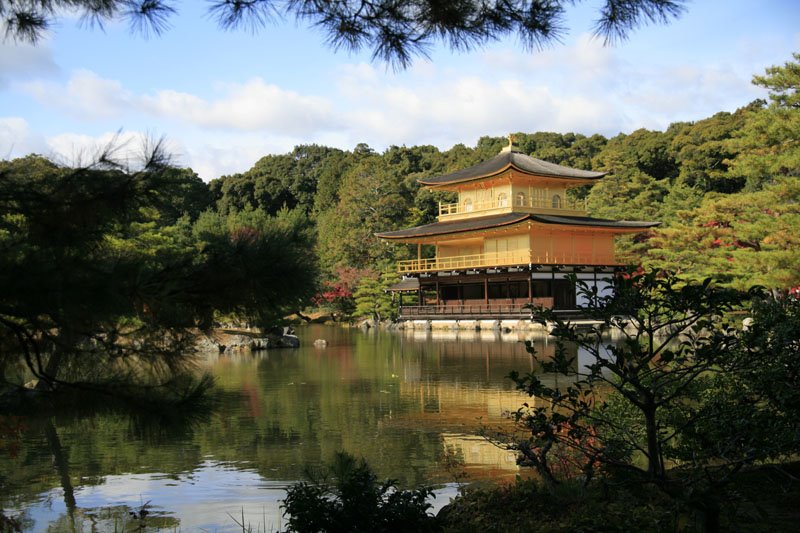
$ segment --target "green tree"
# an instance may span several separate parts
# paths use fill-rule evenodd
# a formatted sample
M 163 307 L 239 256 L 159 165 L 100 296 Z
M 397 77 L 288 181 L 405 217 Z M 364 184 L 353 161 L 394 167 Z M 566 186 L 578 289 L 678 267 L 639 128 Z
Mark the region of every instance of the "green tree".
M 387 293 L 386 289 L 397 282 L 399 278 L 393 265 L 391 265 L 382 271 L 379 275 L 362 277 L 353 295 L 356 305 L 354 316 L 367 317 L 377 322 L 397 317 L 397 308 L 391 295 Z
M 753 84 L 769 89 L 770 105 L 765 109 L 756 112 L 742 129 L 737 139 L 731 142 L 738 154 L 731 162 L 731 168 L 746 178 L 748 190 L 756 190 L 766 185 L 777 183 L 785 178 L 800 178 L 800 53 L 795 53 L 792 60 L 781 66 L 768 67 L 764 76 L 754 76 Z
M 226 214 L 231 212 L 248 208 L 260 208 L 270 214 L 275 214 L 285 207 L 292 209 L 298 208 L 310 214 L 335 200 L 341 176 L 347 165 L 345 152 L 336 149 L 314 145 L 299 145 L 287 154 L 265 156 L 255 163 L 253 167 L 243 173 L 230 176 L 224 176 L 211 182 L 209 186 L 214 196 L 217 210 Z
M 63 384 L 103 379 L 168 381 L 185 371 L 193 335 L 189 328 L 209 328 L 215 311 L 247 314 L 263 324 L 275 320 L 314 292 L 315 263 L 306 254 L 313 237 L 301 213 L 283 213 L 272 219 L 260 210 L 225 217 L 208 212 L 197 213 L 202 203 L 194 200 L 197 184 L 195 174 L 170 167 L 158 145 L 141 169 L 127 170 L 106 157 L 90 168 L 63 168 L 36 156 L 0 164 L 0 345 L 4 364 L 21 355 L 43 389 Z
M 567 386 L 546 386 L 536 373 L 510 375 L 519 389 L 538 399 L 536 407 L 518 410 L 516 420 L 531 436 L 515 448 L 553 484 L 559 483 L 548 460 L 561 448 L 580 451 L 587 483 L 598 465 L 611 472 L 626 473 L 634 483 L 653 483 L 675 500 L 686 502 L 705 517 L 707 531 L 717 531 L 723 490 L 735 472 L 756 461 L 787 457 L 798 450 L 794 366 L 792 362 L 789 381 L 773 394 L 766 383 L 777 369 L 793 357 L 800 330 L 782 323 L 792 320 L 798 304 L 761 303 L 758 293 L 748 294 L 717 287 L 709 280 L 690 284 L 665 271 L 635 271 L 616 277 L 611 294 L 578 282 L 589 303 L 583 311 L 600 324 L 580 331 L 552 312 L 542 311 L 540 316 L 554 324 L 559 347 L 553 359 L 541 361 L 542 369 L 567 376 Z M 749 297 L 755 297 L 754 317 L 759 327 L 745 332 L 726 323 L 724 317 L 732 310 L 741 310 Z M 567 356 L 564 342 L 574 343 L 587 359 L 581 362 Z M 615 345 L 606 341 L 608 333 L 621 338 Z M 787 347 L 790 351 L 782 357 L 776 354 Z
M 209 11 L 223 29 L 242 27 L 259 29 L 274 20 L 289 15 L 321 28 L 328 36 L 328 41 L 336 48 L 356 49 L 371 48 L 374 57 L 406 68 L 414 56 L 425 55 L 434 41 L 442 40 L 455 50 L 470 50 L 509 34 L 516 35 L 526 49 L 534 49 L 559 39 L 563 32 L 565 11 L 573 2 L 562 0 L 547 2 L 508 1 L 488 2 L 471 1 L 441 2 L 430 0 L 364 0 L 352 2 L 290 1 L 254 0 L 245 2 L 220 0 L 212 2 Z M 35 43 L 63 12 L 78 12 L 83 19 L 97 25 L 121 19 L 128 21 L 133 29 L 145 33 L 159 34 L 168 29 L 176 10 L 171 2 L 164 0 L 108 0 L 101 2 L 89 0 L 4 0 L 0 5 L 0 16 L 5 20 L 7 36 Z M 626 38 L 630 31 L 646 23 L 666 23 L 684 11 L 684 0 L 606 0 L 600 8 L 594 31 L 608 41 Z
M 331 271 L 338 266 L 346 265 L 362 269 L 395 259 L 396 251 L 380 242 L 374 234 L 389 229 L 398 229 L 406 225 L 406 217 L 413 214 L 410 209 L 413 204 L 413 192 L 409 189 L 404 172 L 408 162 L 403 158 L 395 158 L 395 153 L 391 150 L 382 156 L 374 153 L 362 153 L 358 162 L 352 166 L 344 177 L 339 192 L 339 201 L 337 205 L 318 215 L 320 263 L 325 270 Z
M 676 160 L 681 164 L 678 178 L 660 204 L 659 215 L 664 225 L 649 234 L 650 238 L 632 247 L 645 265 L 671 269 L 693 279 L 714 276 L 725 284 L 742 289 L 756 284 L 783 291 L 797 284 L 799 266 L 793 252 L 800 223 L 797 215 L 800 169 L 800 109 L 797 104 L 797 88 L 800 84 L 797 61 L 782 66 L 769 68 L 765 76 L 755 76 L 754 83 L 771 89 L 771 104 L 766 108 L 763 101 L 756 101 L 732 114 L 724 113 L 681 127 L 672 142 Z
M 795 251 L 800 244 L 797 237 L 800 226 L 800 180 L 788 177 L 759 191 L 729 195 L 708 195 L 696 209 L 680 213 L 670 227 L 657 230 L 647 244 L 648 248 L 643 261 L 645 265 L 676 270 L 693 279 L 715 276 L 724 284 L 743 290 L 757 284 L 783 291 L 800 283 L 800 262 Z
M 730 162 L 737 154 L 739 150 L 729 141 L 737 135 L 751 114 L 760 108 L 761 104 L 756 102 L 745 108 L 739 109 L 734 113 L 720 112 L 709 118 L 684 126 L 672 141 L 671 148 L 680 167 L 678 180 L 685 185 L 698 188 L 704 191 L 715 191 L 727 193 L 739 192 L 744 184 L 744 178 L 736 173 L 728 171 Z

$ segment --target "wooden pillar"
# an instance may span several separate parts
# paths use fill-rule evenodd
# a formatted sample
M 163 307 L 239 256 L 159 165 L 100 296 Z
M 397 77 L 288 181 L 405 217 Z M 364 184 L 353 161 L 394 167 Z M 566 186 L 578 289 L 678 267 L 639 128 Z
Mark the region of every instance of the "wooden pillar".
M 489 302 L 488 285 L 488 275 L 484 280 L 484 290 L 485 302 L 488 306 Z
M 418 261 L 421 260 L 421 243 L 418 243 Z
M 532 276 L 533 275 L 529 274 L 528 279 L 528 297 L 529 303 L 532 303 Z
M 440 304 L 440 291 L 439 282 L 437 281 L 435 282 L 436 300 L 436 305 L 439 306 Z

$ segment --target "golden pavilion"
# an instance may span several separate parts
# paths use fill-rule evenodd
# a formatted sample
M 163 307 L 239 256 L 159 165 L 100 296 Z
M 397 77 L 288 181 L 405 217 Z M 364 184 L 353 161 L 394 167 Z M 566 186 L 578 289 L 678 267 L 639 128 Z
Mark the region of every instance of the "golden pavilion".
M 519 152 L 509 138 L 509 145 L 493 158 L 468 168 L 444 175 L 418 180 L 420 184 L 431 189 L 458 193 L 458 202 L 439 204 L 438 222 L 416 227 L 376 234 L 379 238 L 392 242 L 417 244 L 417 258 L 398 262 L 398 271 L 405 277 L 393 290 L 418 293 L 417 306 L 401 306 L 401 318 L 513 318 L 529 314 L 530 304 L 566 311 L 574 310 L 581 302 L 569 274 L 602 290 L 620 266 L 615 257 L 615 236 L 641 232 L 659 224 L 658 222 L 609 220 L 588 217 L 583 203 L 571 200 L 567 193 L 570 188 L 594 184 L 607 173 L 575 169 L 539 160 Z M 423 244 L 435 248 L 435 257 L 422 257 Z

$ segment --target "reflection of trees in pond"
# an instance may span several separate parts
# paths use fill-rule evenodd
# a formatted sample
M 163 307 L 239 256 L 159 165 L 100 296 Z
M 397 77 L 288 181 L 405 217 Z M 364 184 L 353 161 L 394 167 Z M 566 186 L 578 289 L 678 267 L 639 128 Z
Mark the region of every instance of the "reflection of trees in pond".
M 47 420 L 44 425 L 44 431 L 49 449 L 53 459 L 53 463 L 59 477 L 64 496 L 64 500 L 67 511 L 70 516 L 74 513 L 76 506 L 76 502 L 72 483 L 69 472 L 69 465 L 66 459 L 56 430 L 51 420 Z
M 180 519 L 154 505 L 145 502 L 137 506 L 122 505 L 94 508 L 78 508 L 60 516 L 48 525 L 48 531 L 152 531 L 178 531 L 181 524 Z
M 475 435 L 454 434 L 442 433 L 443 446 L 448 453 L 456 453 L 466 468 L 477 465 L 488 467 L 494 471 L 498 477 L 518 472 L 517 457 L 515 452 L 499 447 L 481 436 Z
M 251 455 L 265 477 L 297 480 L 304 464 L 325 464 L 337 451 L 344 450 L 363 455 L 380 475 L 398 477 L 408 482 L 424 481 L 438 466 L 430 460 L 441 451 L 440 431 L 474 432 L 483 419 L 501 420 L 506 412 L 515 410 L 524 399 L 506 378 L 512 369 L 531 365 L 532 360 L 521 343 L 474 342 L 470 343 L 429 342 L 419 343 L 402 336 L 389 334 L 358 335 L 353 346 L 331 344 L 324 350 L 310 349 L 302 356 L 296 353 L 274 352 L 257 358 L 256 372 L 242 361 L 218 367 L 218 386 L 228 393 L 222 411 L 237 414 L 213 422 L 204 438 L 219 451 L 219 458 L 232 459 Z M 398 472 L 398 464 L 410 465 L 405 472 Z
M 55 412 L 45 415 L 29 415 L 16 456 L 0 453 L 0 497 L 12 507 L 21 507 L 38 495 L 59 488 L 62 495 L 66 514 L 63 521 L 73 517 L 79 522 L 87 516 L 76 494 L 83 487 L 103 484 L 106 476 L 139 471 L 143 465 L 157 465 L 161 472 L 177 474 L 194 469 L 203 459 L 199 449 L 189 443 L 196 427 L 208 417 L 208 406 L 204 401 L 199 404 L 186 403 L 176 410 L 176 406 L 165 405 L 163 411 L 158 413 L 136 406 L 109 401 L 102 405 L 81 403 L 85 398 L 72 397 L 72 401 L 53 408 Z M 181 442 L 181 446 L 169 446 L 177 441 Z

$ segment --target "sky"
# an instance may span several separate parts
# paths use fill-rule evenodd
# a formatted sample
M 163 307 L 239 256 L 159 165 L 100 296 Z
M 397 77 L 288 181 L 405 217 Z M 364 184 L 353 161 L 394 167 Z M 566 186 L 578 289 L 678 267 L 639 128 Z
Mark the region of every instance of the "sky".
M 67 164 L 79 164 L 113 140 L 124 147 L 120 155 L 134 163 L 143 138 L 165 138 L 177 164 L 193 168 L 205 181 L 249 169 L 261 156 L 291 152 L 295 145 L 315 143 L 350 150 L 361 142 L 380 152 L 391 146 L 433 145 L 445 151 L 457 143 L 474 146 L 483 135 L 504 136 L 513 132 L 553 131 L 612 136 L 641 129 L 664 130 L 671 122 L 700 120 L 721 111 L 731 112 L 755 99 L 768 97 L 765 90 L 750 84 L 753 75 L 791 60 L 792 53 L 800 51 L 800 3 L 796 0 L 693 0 L 680 18 L 667 25 L 649 25 L 635 30 L 628 40 L 609 47 L 591 35 L 599 1 L 588 0 L 568 9 L 566 36 L 541 51 L 526 51 L 513 36 L 468 53 L 452 51 L 442 44 L 401 72 L 372 59 L 369 49 L 356 54 L 331 49 L 319 31 L 290 19 L 276 22 L 257 32 L 219 30 L 206 13 L 206 2 L 179 2 L 171 29 L 158 38 L 132 34 L 125 23 L 110 23 L 103 30 L 83 27 L 75 16 L 63 16 L 46 39 L 35 46 L 0 41 L 0 158 L 9 159 L 37 152 Z

